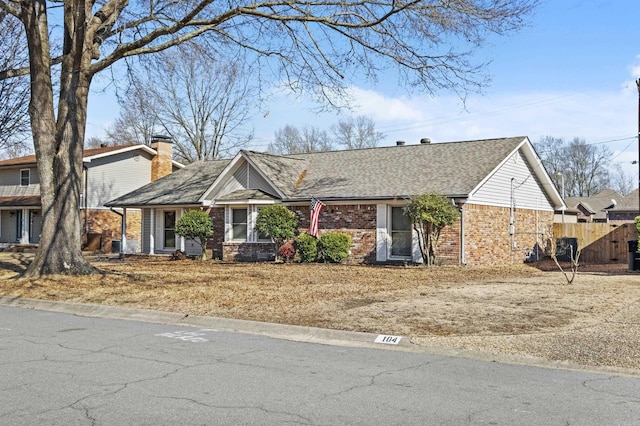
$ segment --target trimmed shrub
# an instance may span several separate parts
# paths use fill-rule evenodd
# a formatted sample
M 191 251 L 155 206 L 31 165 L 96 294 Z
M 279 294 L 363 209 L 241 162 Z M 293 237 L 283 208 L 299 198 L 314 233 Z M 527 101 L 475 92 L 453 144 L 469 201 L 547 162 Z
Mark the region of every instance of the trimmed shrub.
M 175 230 L 176 234 L 195 241 L 200 245 L 202 252 L 201 259 L 206 261 L 206 247 L 208 239 L 213 236 L 213 224 L 211 218 L 207 212 L 200 210 L 189 210 L 183 214 L 177 222 Z
M 316 261 L 318 256 L 318 240 L 314 237 L 308 234 L 301 234 L 297 239 L 295 245 L 300 258 L 301 262 L 307 263 Z
M 320 251 L 325 262 L 336 263 L 340 263 L 347 259 L 349 255 L 352 240 L 349 235 L 341 233 L 328 233 L 321 235 L 319 241 Z
M 297 234 L 297 228 L 298 222 L 296 214 L 283 205 L 277 204 L 260 209 L 257 216 L 255 228 L 260 232 L 272 238 L 275 243 L 275 255 L 277 261 L 280 255 L 279 248 L 284 244 L 286 240 L 294 238 Z

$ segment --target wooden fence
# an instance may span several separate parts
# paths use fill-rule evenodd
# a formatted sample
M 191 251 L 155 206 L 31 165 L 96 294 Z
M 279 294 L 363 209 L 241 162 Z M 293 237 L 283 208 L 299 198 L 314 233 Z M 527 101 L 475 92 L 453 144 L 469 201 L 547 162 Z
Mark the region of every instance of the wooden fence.
M 580 261 L 584 263 L 627 263 L 629 258 L 628 251 L 628 240 L 638 240 L 638 235 L 634 223 L 617 224 L 601 223 L 554 223 L 553 231 L 554 238 L 577 238 L 578 249 L 581 250 Z

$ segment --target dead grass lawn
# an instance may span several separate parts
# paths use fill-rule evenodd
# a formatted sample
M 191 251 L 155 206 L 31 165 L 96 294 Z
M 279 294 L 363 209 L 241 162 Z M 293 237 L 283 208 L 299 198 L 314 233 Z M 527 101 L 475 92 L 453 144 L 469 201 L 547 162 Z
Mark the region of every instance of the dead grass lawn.
M 511 336 L 558 333 L 601 325 L 632 311 L 636 322 L 640 319 L 640 275 L 627 270 L 626 265 L 582 268 L 573 285 L 568 285 L 560 272 L 551 264 L 485 268 L 461 267 L 395 267 L 317 264 L 228 264 L 211 261 L 171 261 L 166 258 L 134 256 L 123 260 L 97 260 L 93 263 L 105 273 L 88 277 L 57 277 L 35 280 L 17 278 L 29 261 L 28 255 L 1 253 L 0 258 L 0 295 L 53 300 L 127 306 L 185 313 L 347 330 L 410 336 L 417 342 L 445 337 L 452 338 Z

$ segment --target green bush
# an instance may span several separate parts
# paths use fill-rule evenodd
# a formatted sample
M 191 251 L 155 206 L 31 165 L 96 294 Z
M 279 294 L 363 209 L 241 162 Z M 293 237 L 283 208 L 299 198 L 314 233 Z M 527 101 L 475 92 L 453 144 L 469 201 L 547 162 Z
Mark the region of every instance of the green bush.
M 183 214 L 177 222 L 175 230 L 176 234 L 180 235 L 188 239 L 198 242 L 201 247 L 202 253 L 201 259 L 206 261 L 206 247 L 208 239 L 213 236 L 213 224 L 211 218 L 207 212 L 200 210 L 189 210 Z
M 320 251 L 325 262 L 336 263 L 341 263 L 348 258 L 351 245 L 351 238 L 349 235 L 341 233 L 328 233 L 322 235 L 319 240 Z
M 296 243 L 296 248 L 300 258 L 300 261 L 305 263 L 312 262 L 316 261 L 318 254 L 317 239 L 309 234 L 302 234 L 297 238 Z
M 297 226 L 298 222 L 296 214 L 283 205 L 277 204 L 260 209 L 257 216 L 255 228 L 260 232 L 272 238 L 275 244 L 275 255 L 277 261 L 280 255 L 279 249 L 286 241 L 295 237 L 297 233 Z
M 640 237 L 640 216 L 636 216 L 638 217 L 635 217 L 635 223 L 637 232 L 639 237 Z

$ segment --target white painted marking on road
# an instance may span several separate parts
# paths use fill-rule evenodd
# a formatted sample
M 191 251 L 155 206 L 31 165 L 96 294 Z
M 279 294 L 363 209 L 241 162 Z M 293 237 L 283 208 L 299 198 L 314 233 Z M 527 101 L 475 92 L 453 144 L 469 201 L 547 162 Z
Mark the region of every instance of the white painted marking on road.
M 399 343 L 402 337 L 401 336 L 383 335 L 379 335 L 374 341 L 374 343 L 377 343 L 394 345 L 400 344 Z
M 177 332 L 170 332 L 155 334 L 155 336 L 160 337 L 164 337 L 171 338 L 193 343 L 197 343 L 208 342 L 209 340 L 200 336 L 204 336 L 207 334 L 200 332 L 175 331 Z

